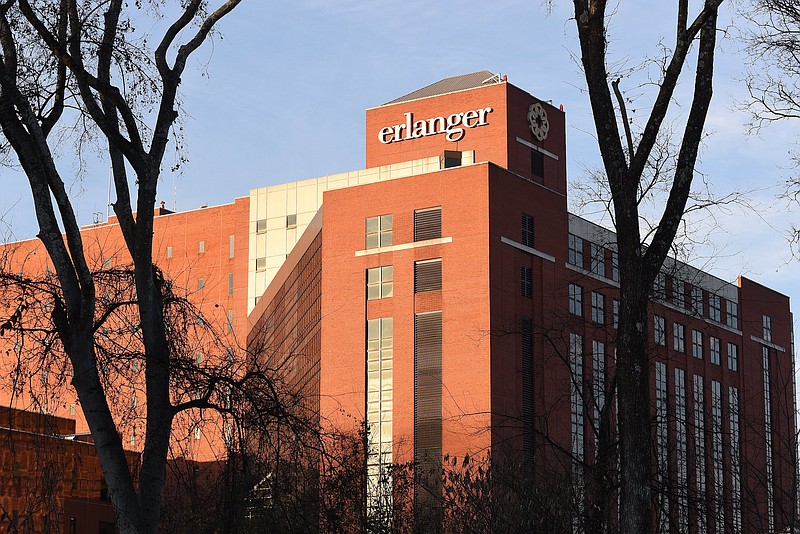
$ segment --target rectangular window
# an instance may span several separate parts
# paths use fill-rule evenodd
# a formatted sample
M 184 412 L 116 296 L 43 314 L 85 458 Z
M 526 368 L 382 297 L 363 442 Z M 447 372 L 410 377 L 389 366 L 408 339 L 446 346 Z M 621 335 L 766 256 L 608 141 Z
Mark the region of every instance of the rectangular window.
M 227 332 L 230 333 L 233 331 L 233 310 L 227 310 Z
M 233 295 L 234 287 L 234 273 L 229 271 L 228 276 L 228 296 L 232 296 Z
M 297 215 L 295 214 L 290 214 L 286 216 L 286 228 L 289 229 L 296 228 L 297 226 Z
M 528 298 L 532 298 L 532 271 L 531 267 L 527 266 L 521 266 L 521 296 Z
M 654 341 L 657 345 L 666 346 L 666 320 L 664 316 L 654 315 Z
M 612 280 L 618 283 L 620 279 L 619 264 L 619 259 L 617 251 L 612 251 L 611 254 Z
M 730 327 L 738 330 L 739 326 L 738 323 L 738 303 L 726 299 L 726 324 Z
M 603 294 L 595 292 L 591 292 L 592 321 L 599 324 L 605 324 L 605 311 L 604 307 L 605 299 Z
M 717 532 L 724 532 L 725 516 L 723 473 L 724 468 L 723 459 L 723 427 L 722 404 L 722 397 L 721 382 L 713 380 L 711 383 L 711 434 L 712 456 L 713 487 L 715 507 L 716 510 L 715 517 L 718 527 Z
M 104 258 L 103 261 L 103 268 L 107 269 L 111 267 L 111 258 Z
M 198 243 L 198 254 L 203 254 L 205 251 L 205 242 L 204 240 L 200 240 Z
M 685 308 L 685 289 L 684 282 L 676 278 L 672 278 L 672 303 L 677 307 L 682 309 Z
M 733 529 L 734 532 L 742 532 L 741 501 L 741 481 L 739 413 L 738 389 L 732 386 L 729 389 L 729 421 L 730 443 L 731 495 L 731 506 Z
M 583 371 L 583 337 L 577 334 L 570 333 L 570 363 L 571 377 L 570 381 L 571 399 L 571 421 L 572 453 L 574 458 L 579 462 L 583 460 L 585 443 L 584 438 L 585 434 L 584 429 L 584 409 L 583 386 L 584 382 Z
M 594 274 L 605 277 L 605 249 L 603 246 L 593 243 L 590 244 L 591 256 L 591 272 Z
M 443 158 L 444 160 L 444 169 L 452 168 L 461 166 L 462 162 L 462 153 L 459 151 L 451 151 L 445 150 Z
M 678 493 L 678 524 L 680 532 L 688 532 L 688 491 L 686 491 L 688 474 L 688 451 L 687 428 L 686 374 L 684 369 L 675 368 L 675 424 L 676 446 L 676 486 L 681 489 Z
M 255 270 L 258 271 L 265 271 L 266 269 L 266 257 L 261 257 L 263 258 L 256 258 L 255 261 Z
M 542 153 L 536 150 L 531 149 L 531 174 L 538 177 L 543 178 L 544 172 L 544 158 Z
M 727 347 L 728 355 L 727 357 L 728 361 L 728 368 L 732 371 L 738 371 L 738 345 L 731 343 L 727 343 Z
M 592 341 L 592 369 L 593 373 L 592 380 L 592 384 L 594 411 L 594 428 L 599 430 L 602 411 L 604 407 L 606 394 L 605 389 L 605 381 L 606 377 L 605 370 L 605 343 L 598 341 Z M 597 449 L 599 433 L 596 429 L 594 432 L 595 440 L 595 447 Z
M 578 316 L 582 316 L 582 287 L 574 284 L 569 283 L 569 312 L 573 314 Z
M 767 315 L 762 315 L 763 333 L 763 339 L 768 342 L 772 342 L 772 334 L 771 321 L 771 317 Z
M 685 352 L 685 326 L 679 323 L 673 323 L 673 347 L 675 351 L 683 353 Z
M 701 287 L 691 286 L 691 305 L 692 313 L 698 316 L 703 316 L 703 291 Z
M 173 257 L 173 247 L 171 246 L 167 246 L 166 249 L 166 253 L 165 255 L 167 259 L 169 259 Z
M 583 251 L 583 239 L 573 234 L 568 234 L 568 263 L 578 267 L 583 268 L 584 264 Z
M 366 249 L 378 248 L 392 245 L 392 226 L 393 222 L 391 214 L 366 218 Z
M 392 463 L 393 425 L 393 318 L 387 317 L 367 321 L 367 385 L 366 400 L 367 414 L 366 418 L 368 447 L 367 466 L 367 500 L 369 513 L 382 515 L 387 499 L 391 499 L 391 478 L 389 472 Z
M 704 381 L 702 376 L 693 374 L 694 421 L 694 426 L 695 458 L 704 460 L 695 462 L 695 495 L 698 503 L 706 503 L 705 440 L 706 438 L 705 432 L 704 387 Z M 707 532 L 707 511 L 704 506 L 698 511 L 696 519 L 698 529 L 697 532 Z
M 205 282 L 204 278 L 198 278 L 197 287 L 198 290 L 200 290 L 204 288 Z
M 442 211 L 441 207 L 423 209 L 414 211 L 414 242 L 442 238 Z
M 656 479 L 661 488 L 669 476 L 668 416 L 668 401 L 667 364 L 656 360 L 655 365 L 656 439 Z M 668 532 L 669 514 L 669 500 L 664 493 L 657 496 L 659 512 L 658 516 L 659 532 Z
M 440 291 L 442 288 L 442 259 L 434 259 L 415 262 L 414 267 L 414 289 L 415 293 L 431 291 Z
M 267 220 L 265 219 L 260 219 L 256 221 L 256 233 L 259 234 L 265 233 L 267 230 Z
M 702 359 L 703 357 L 703 333 L 694 329 L 692 332 L 692 353 L 695 358 Z
M 393 297 L 393 265 L 385 266 L 367 269 L 367 300 L 372 300 Z
M 765 450 L 766 460 L 766 476 L 768 528 L 770 532 L 774 530 L 774 491 L 773 468 L 772 428 L 771 421 L 771 405 L 770 354 L 769 347 L 762 347 L 764 402 L 765 411 L 764 424 Z
M 710 356 L 710 360 L 711 364 L 717 365 L 721 365 L 720 347 L 721 343 L 719 338 L 713 336 L 709 336 Z
M 709 318 L 713 321 L 717 322 L 721 322 L 721 298 L 717 295 L 709 295 Z
M 234 258 L 235 244 L 235 235 L 230 235 L 229 238 L 229 258 Z
M 613 328 L 617 329 L 619 326 L 619 312 L 620 304 L 619 300 L 614 299 L 612 302 L 613 327 Z
M 666 276 L 664 272 L 659 272 L 656 276 L 654 283 L 654 298 L 664 300 L 667 298 L 666 281 Z
M 530 215 L 526 213 L 521 213 L 521 230 L 522 244 L 530 248 L 534 248 L 534 218 Z

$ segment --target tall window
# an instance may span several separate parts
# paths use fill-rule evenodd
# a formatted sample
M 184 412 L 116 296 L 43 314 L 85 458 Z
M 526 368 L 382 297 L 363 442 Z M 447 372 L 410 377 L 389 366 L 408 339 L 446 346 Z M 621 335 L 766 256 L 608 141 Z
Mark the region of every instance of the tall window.
M 709 295 L 709 318 L 713 321 L 717 322 L 721 322 L 721 298 L 717 295 Z
M 572 447 L 573 457 L 579 462 L 583 460 L 584 454 L 584 406 L 583 391 L 582 387 L 584 383 L 583 374 L 583 337 L 574 333 L 570 333 L 570 366 L 571 374 L 570 385 L 571 395 L 571 425 Z
M 725 517 L 723 474 L 723 426 L 721 385 L 719 381 L 712 381 L 711 386 L 711 419 L 712 461 L 714 496 L 714 514 L 718 532 L 724 531 Z
M 685 352 L 685 326 L 678 323 L 673 323 L 673 347 L 675 351 L 683 353 Z
M 691 286 L 691 298 L 692 312 L 699 316 L 703 316 L 703 292 L 702 288 L 695 286 Z
M 528 298 L 532 298 L 532 272 L 531 267 L 527 266 L 521 266 L 521 296 Z
M 234 258 L 235 248 L 235 235 L 230 235 L 229 238 L 229 259 Z
M 203 254 L 205 251 L 205 242 L 204 240 L 200 240 L 198 243 L 198 254 Z
M 437 207 L 418 210 L 414 211 L 414 242 L 441 238 L 442 234 L 442 211 L 441 207 Z
M 611 251 L 611 259 L 612 275 L 611 279 L 616 282 L 619 282 L 620 278 L 618 253 L 615 251 Z
M 603 246 L 591 242 L 590 251 L 591 249 L 591 272 L 594 274 L 605 277 L 605 250 Z
M 667 367 L 664 362 L 655 361 L 655 371 L 656 431 L 656 448 L 657 452 L 656 463 L 657 468 L 656 477 L 660 485 L 669 477 L 668 454 L 669 456 L 668 441 L 667 379 Z M 661 493 L 658 498 L 659 502 L 659 513 L 658 518 L 659 532 L 668 532 L 669 516 L 669 501 L 665 493 Z
M 440 291 L 442 288 L 442 261 L 440 257 L 436 259 L 417 261 L 414 265 L 414 289 L 416 293 L 431 291 Z
M 694 329 L 692 332 L 692 353 L 695 358 L 702 359 L 703 357 L 703 333 Z
M 391 476 L 392 454 L 392 424 L 393 414 L 392 410 L 393 390 L 393 319 L 389 317 L 367 320 L 367 435 L 368 444 L 367 467 L 367 505 L 368 513 L 380 521 L 391 515 L 392 503 L 392 481 Z
M 598 341 L 592 341 L 593 350 L 592 355 L 592 369 L 593 375 L 592 380 L 592 384 L 594 412 L 594 422 L 595 450 L 597 450 L 601 415 L 605 402 L 605 343 Z
M 584 264 L 583 251 L 583 239 L 571 233 L 568 236 L 568 263 L 578 267 L 583 268 Z
M 660 271 L 656 276 L 654 283 L 654 298 L 665 300 L 667 297 L 666 274 Z
M 773 454 L 771 424 L 771 398 L 770 375 L 769 347 L 762 347 L 763 378 L 764 398 L 765 413 L 764 422 L 764 426 L 766 461 L 766 478 L 767 494 L 768 516 L 768 526 L 770 532 L 774 530 L 774 503 L 773 468 Z
M 613 328 L 619 328 L 619 318 L 620 304 L 619 300 L 614 299 L 612 302 L 612 310 Z
M 569 312 L 573 314 L 578 316 L 582 316 L 582 287 L 575 284 L 569 283 Z
M 738 388 L 731 386 L 729 389 L 729 418 L 730 440 L 730 458 L 731 480 L 731 507 L 733 532 L 742 532 L 741 501 L 741 476 L 739 422 L 739 411 Z
M 366 248 L 369 249 L 382 247 L 392 245 L 392 240 L 393 220 L 391 214 L 366 218 Z
M 534 248 L 534 218 L 530 215 L 526 213 L 521 213 L 521 230 L 522 244 L 531 248 Z
M 676 486 L 678 502 L 678 523 L 680 532 L 688 532 L 688 493 L 687 489 L 688 467 L 688 454 L 686 400 L 686 374 L 684 369 L 675 368 L 675 424 L 676 446 Z
M 367 300 L 372 300 L 392 297 L 393 293 L 393 266 L 390 265 L 367 269 Z
M 695 494 L 698 503 L 706 503 L 705 437 L 704 398 L 704 384 L 703 377 L 699 375 L 693 375 L 694 413 L 694 423 L 695 459 L 700 460 L 695 462 Z M 698 532 L 707 532 L 707 519 L 705 506 L 700 505 L 696 519 Z
M 592 321 L 599 324 L 605 324 L 605 299 L 603 294 L 596 292 L 592 292 L 591 295 L 592 317 Z
M 727 345 L 728 357 L 728 368 L 733 371 L 738 371 L 738 346 L 732 343 L 728 343 Z
M 726 299 L 726 322 L 727 326 L 735 329 L 739 329 L 738 320 L 738 304 L 735 302 Z
M 719 338 L 713 336 L 709 336 L 710 360 L 711 364 L 717 365 L 721 365 L 720 348 L 721 343 Z
M 676 307 L 681 308 L 685 308 L 685 291 L 684 282 L 676 278 L 672 278 L 672 302 Z
M 654 342 L 659 345 L 666 346 L 666 320 L 664 316 L 654 315 Z
M 772 342 L 772 334 L 771 321 L 771 317 L 767 315 L 762 315 L 763 333 L 763 339 L 768 342 Z

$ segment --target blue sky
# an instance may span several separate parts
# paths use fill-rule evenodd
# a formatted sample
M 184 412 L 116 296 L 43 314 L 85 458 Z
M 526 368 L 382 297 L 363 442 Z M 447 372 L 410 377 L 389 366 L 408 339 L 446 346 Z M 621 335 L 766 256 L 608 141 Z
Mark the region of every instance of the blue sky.
M 568 176 L 571 184 L 585 177 L 586 169 L 600 166 L 583 79 L 574 57 L 578 49 L 573 22 L 568 19 L 572 2 L 557 2 L 549 15 L 539 1 L 498 0 L 494 2 L 462 1 L 361 0 L 272 2 L 248 0 L 221 23 L 222 38 L 201 49 L 191 61 L 183 80 L 185 153 L 189 161 L 175 174 L 170 173 L 171 155 L 166 160 L 159 198 L 180 210 L 229 202 L 256 187 L 364 168 L 364 110 L 446 77 L 484 69 L 507 74 L 510 82 L 543 99 L 565 106 L 568 124 Z M 692 263 L 732 282 L 741 273 L 800 300 L 800 262 L 791 260 L 789 248 L 781 234 L 794 220 L 800 223 L 800 208 L 789 208 L 774 199 L 777 187 L 790 174 L 788 153 L 796 141 L 796 126 L 788 123 L 771 127 L 756 138 L 745 133 L 748 115 L 736 105 L 744 96 L 742 84 L 744 56 L 729 21 L 737 18 L 725 2 L 720 35 L 713 100 L 699 169 L 719 194 L 738 188 L 759 188 L 752 196 L 756 209 L 715 214 L 719 227 L 710 234 L 715 247 L 699 247 Z M 609 47 L 616 65 L 635 66 L 657 51 L 658 42 L 670 43 L 675 10 L 671 2 L 621 2 L 611 24 Z M 71 180 L 81 224 L 91 224 L 93 211 L 105 213 L 108 175 L 105 164 L 89 153 L 85 177 Z M 5 187 L 0 206 L 16 240 L 36 235 L 25 178 L 3 169 Z M 65 178 L 76 174 L 70 146 L 62 147 L 60 167 Z M 633 90 L 647 72 L 640 72 L 638 78 L 622 80 L 634 95 L 648 90 Z M 676 121 L 689 106 L 677 106 Z M 678 104 L 689 89 L 681 88 Z

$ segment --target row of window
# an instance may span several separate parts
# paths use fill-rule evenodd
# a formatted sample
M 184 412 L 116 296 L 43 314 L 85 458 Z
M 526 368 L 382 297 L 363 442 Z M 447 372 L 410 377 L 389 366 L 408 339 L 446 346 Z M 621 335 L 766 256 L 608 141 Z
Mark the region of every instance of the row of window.
M 297 228 L 297 214 L 290 214 L 285 216 L 285 228 L 288 229 Z M 268 228 L 267 219 L 260 219 L 256 221 L 256 233 L 261 234 L 266 233 Z
M 233 259 L 235 251 L 235 235 L 229 235 L 229 259 Z M 204 254 L 206 250 L 205 244 L 205 240 L 198 240 L 198 255 Z M 168 245 L 165 249 L 165 258 L 170 260 L 173 256 L 173 245 Z M 105 268 L 110 266 L 110 259 L 106 258 L 104 261 Z
M 589 264 L 587 269 L 584 252 L 585 244 L 585 240 L 577 235 L 570 233 L 568 236 L 568 263 L 581 269 L 587 270 L 593 274 L 619 282 L 619 265 L 617 252 L 612 250 L 608 250 L 603 246 L 589 241 Z M 609 256 L 609 262 L 605 261 L 607 253 Z M 607 269 L 610 264 L 610 277 Z
M 706 488 L 707 482 L 706 462 L 694 462 L 693 481 L 689 476 L 689 449 L 688 434 L 692 429 L 694 441 L 693 457 L 706 459 L 706 386 L 703 375 L 693 375 L 691 383 L 687 384 L 685 369 L 675 368 L 674 393 L 674 438 L 676 466 L 670 470 L 669 395 L 667 366 L 665 362 L 655 361 L 656 437 L 657 478 L 663 482 L 673 472 L 679 488 L 686 488 L 693 482 L 695 500 L 703 504 L 707 498 Z M 717 525 L 725 523 L 726 504 L 723 480 L 730 480 L 731 491 L 728 503 L 735 532 L 741 530 L 741 480 L 739 414 L 739 393 L 736 387 L 728 386 L 728 433 L 724 434 L 723 411 L 724 397 L 722 383 L 713 380 L 709 382 L 711 403 L 709 432 L 711 448 L 712 477 L 711 496 L 717 505 L 705 512 L 695 513 L 695 522 L 703 533 L 707 528 L 707 514 L 713 514 Z M 580 474 L 580 465 L 585 456 L 586 440 L 586 407 L 590 405 L 584 397 L 584 359 L 591 366 L 592 380 L 591 392 L 594 420 L 597 421 L 604 405 L 605 363 L 605 345 L 601 342 L 593 341 L 591 358 L 585 358 L 583 351 L 583 336 L 570 332 L 569 341 L 569 362 L 571 375 L 571 450 Z M 689 491 L 680 491 L 675 496 L 663 495 L 658 497 L 660 531 L 667 531 L 670 506 L 677 506 L 679 531 L 689 531 Z M 687 398 L 690 394 L 693 401 L 690 421 L 687 407 Z M 729 458 L 729 471 L 725 474 L 725 455 Z M 768 379 L 768 363 L 765 363 L 765 383 Z M 768 387 L 765 385 L 765 402 L 769 399 Z M 723 454 L 726 443 L 729 451 Z M 770 523 L 773 514 L 770 510 Z
M 680 309 L 687 309 L 696 316 L 705 317 L 713 321 L 735 329 L 739 330 L 738 303 L 722 298 L 718 295 L 706 292 L 701 288 L 661 272 L 657 275 L 654 285 L 654 297 L 663 301 L 672 303 L 676 307 Z M 725 303 L 725 318 L 723 324 L 723 299 Z
M 592 291 L 591 294 L 591 318 L 592 322 L 602 325 L 607 324 L 606 315 L 606 297 L 601 293 Z M 583 288 L 577 284 L 569 283 L 569 313 L 583 318 Z M 616 299 L 612 299 L 612 326 L 617 329 L 619 321 L 619 301 Z
M 673 325 L 673 348 L 676 352 L 686 353 L 686 326 L 680 323 L 675 322 Z M 654 315 L 654 341 L 657 345 L 666 346 L 666 318 L 659 315 Z M 704 356 L 704 332 L 692 329 L 692 356 L 701 360 Z M 710 362 L 715 365 L 721 365 L 721 342 L 720 338 L 713 336 L 709 336 L 709 341 L 708 345 L 709 349 Z M 728 369 L 734 371 L 738 371 L 738 345 L 731 343 L 727 343 L 727 359 Z

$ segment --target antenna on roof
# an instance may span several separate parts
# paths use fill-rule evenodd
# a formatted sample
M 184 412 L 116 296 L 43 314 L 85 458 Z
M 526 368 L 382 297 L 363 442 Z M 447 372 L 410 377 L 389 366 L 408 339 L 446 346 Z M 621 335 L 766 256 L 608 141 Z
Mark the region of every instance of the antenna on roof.
M 500 73 L 497 73 L 482 81 L 481 85 L 489 83 L 501 83 L 499 82 L 504 81 L 508 78 L 506 77 L 502 77 Z

